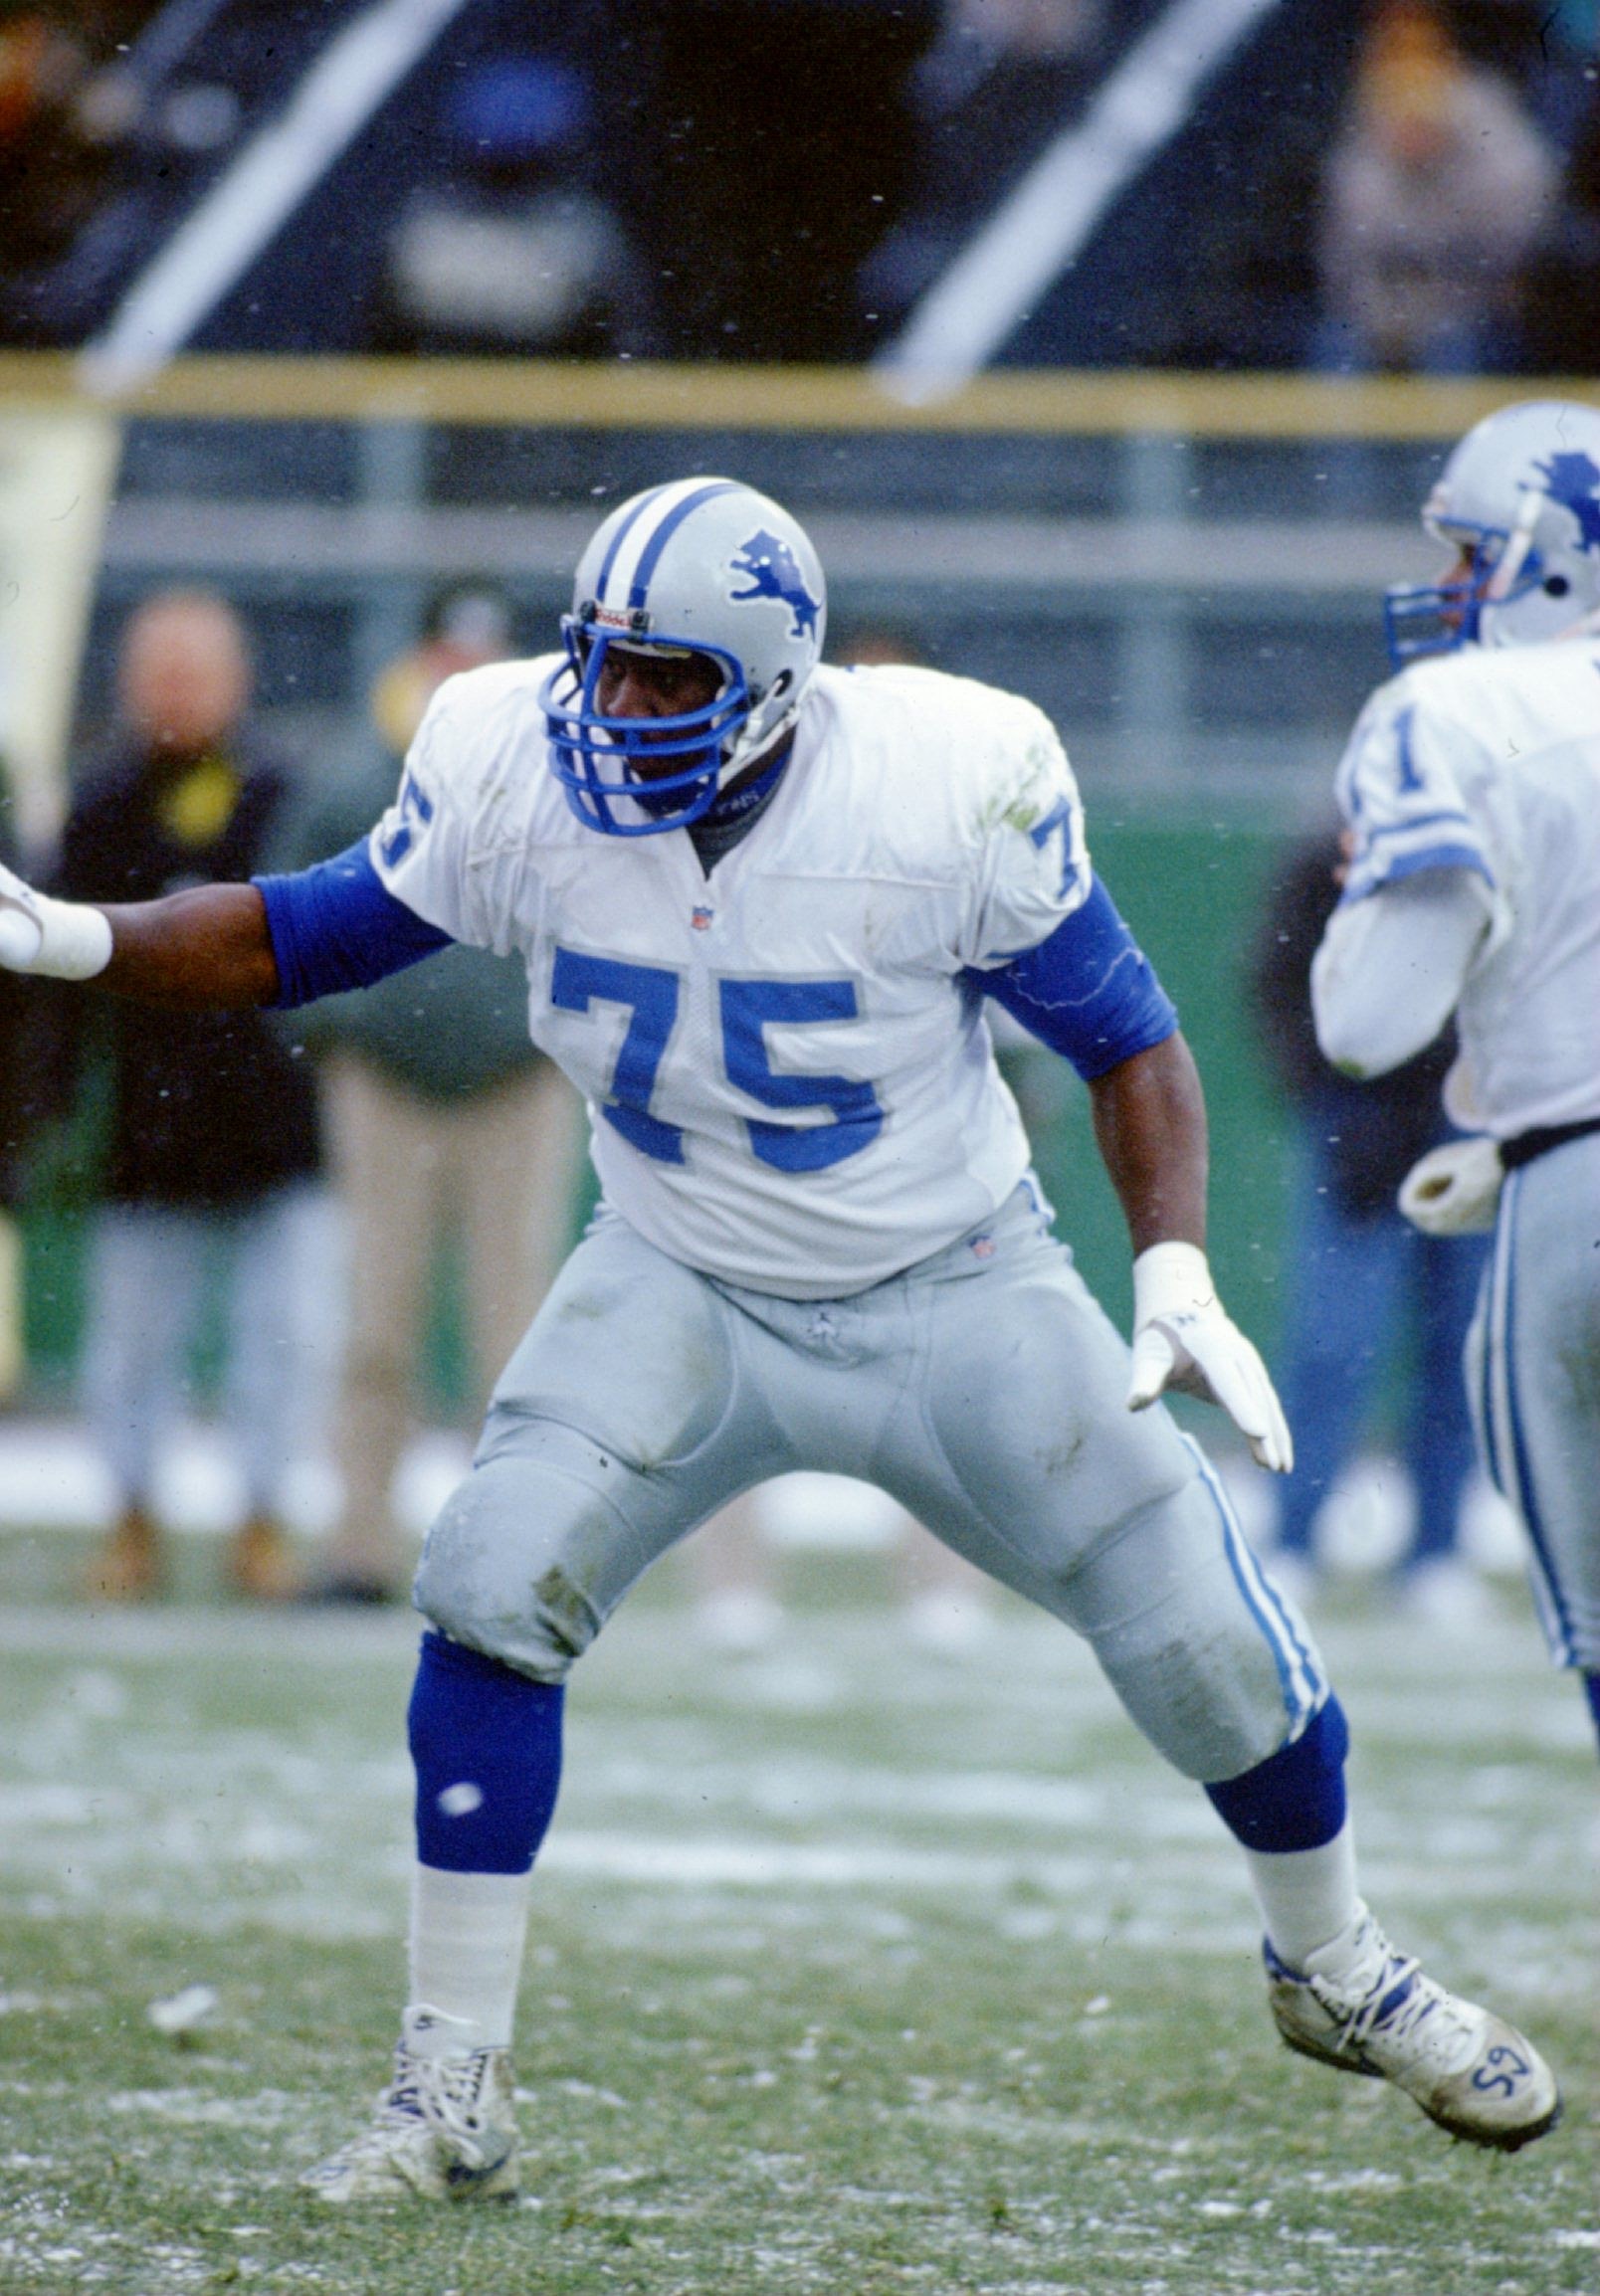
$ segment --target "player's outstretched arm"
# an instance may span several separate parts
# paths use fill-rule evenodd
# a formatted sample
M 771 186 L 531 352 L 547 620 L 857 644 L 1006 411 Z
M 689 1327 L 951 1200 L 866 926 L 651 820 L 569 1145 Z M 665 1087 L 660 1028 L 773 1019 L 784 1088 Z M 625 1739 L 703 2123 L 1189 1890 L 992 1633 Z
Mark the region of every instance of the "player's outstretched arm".
M 1162 1242 L 1181 1240 L 1203 1250 L 1205 1246 L 1208 1143 L 1206 1110 L 1198 1070 L 1184 1037 L 1174 1030 L 1158 1043 L 1111 1067 L 1089 1084 L 1098 1147 L 1121 1204 L 1135 1255 Z
M 59 900 L 41 894 L 11 872 L 0 867 L 0 965 L 14 972 L 88 982 L 143 1002 L 190 1008 L 255 1006 L 271 1003 L 278 994 L 279 978 L 263 895 L 254 884 L 218 884 L 191 888 L 155 901 L 101 906 Z
M 1221 1308 L 1204 1251 L 1208 1149 L 1204 1099 L 1193 1056 L 1177 1032 L 1090 1082 L 1097 1141 L 1126 1216 L 1135 1254 L 1133 1359 L 1128 1406 L 1144 1410 L 1169 1388 L 1189 1393 L 1223 1407 L 1244 1434 L 1260 1465 L 1286 1473 L 1293 1466 L 1293 1444 L 1281 1406 L 1258 1351 Z
M 103 911 L 112 929 L 112 955 L 100 983 L 106 989 L 141 1001 L 188 1008 L 262 1006 L 277 999 L 279 980 L 263 895 L 253 883 L 232 883 L 195 887 L 153 902 L 107 906 Z

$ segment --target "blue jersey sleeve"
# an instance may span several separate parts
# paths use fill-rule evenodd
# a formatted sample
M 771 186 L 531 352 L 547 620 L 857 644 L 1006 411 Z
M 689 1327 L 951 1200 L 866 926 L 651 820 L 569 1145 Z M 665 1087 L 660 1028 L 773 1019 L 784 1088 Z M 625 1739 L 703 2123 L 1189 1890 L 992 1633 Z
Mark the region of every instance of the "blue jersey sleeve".
M 450 936 L 412 910 L 385 887 L 373 866 L 364 838 L 335 857 L 292 874 L 261 875 L 252 880 L 263 894 L 280 983 L 276 1007 L 289 1010 L 332 993 L 367 986 L 452 944 Z
M 1173 1035 L 1179 1026 L 1176 1012 L 1101 882 L 1096 877 L 1088 898 L 1048 938 L 994 969 L 968 969 L 967 981 L 995 1000 L 1037 1038 L 1068 1058 L 1087 1082 Z

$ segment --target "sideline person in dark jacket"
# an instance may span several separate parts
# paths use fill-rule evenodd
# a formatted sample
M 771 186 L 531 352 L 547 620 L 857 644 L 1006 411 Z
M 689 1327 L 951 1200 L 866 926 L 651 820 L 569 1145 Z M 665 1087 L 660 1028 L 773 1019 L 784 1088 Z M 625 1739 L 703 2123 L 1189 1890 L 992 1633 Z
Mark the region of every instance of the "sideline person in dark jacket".
M 100 1601 L 136 1601 L 159 1590 L 165 1561 L 152 1491 L 160 1453 L 184 1399 L 186 1361 L 210 1261 L 219 1244 L 231 1254 L 226 1410 L 246 1487 L 247 1514 L 228 1551 L 228 1577 L 239 1594 L 271 1600 L 293 1593 L 299 1574 L 277 1513 L 284 1473 L 302 1455 L 317 1383 L 327 1239 L 313 1079 L 277 1025 L 256 1012 L 187 1013 L 115 1002 L 96 1014 L 63 998 L 60 1012 L 80 1022 L 63 1049 L 76 1074 L 98 1052 L 108 1075 L 102 1191 L 91 1257 L 84 1380 L 87 1415 L 118 1488 L 118 1517 L 91 1567 L 86 1592 Z M 244 634 L 231 608 L 208 592 L 168 592 L 145 601 L 126 626 L 118 662 L 119 722 L 104 753 L 84 777 L 64 832 L 55 886 L 71 899 L 143 900 L 209 881 L 245 879 L 264 862 L 290 787 L 287 776 L 244 720 L 253 680 Z
M 519 960 L 456 945 L 370 989 L 322 1000 L 300 1023 L 305 1046 L 318 1056 L 336 1195 L 350 1234 L 349 1330 L 336 1418 L 335 1451 L 344 1497 L 312 1594 L 328 1602 L 380 1603 L 404 1592 L 414 1558 L 392 1511 L 396 1472 L 417 1421 L 416 1375 L 431 1298 L 430 1278 L 441 1238 L 449 1232 L 460 1246 L 474 1414 L 519 1340 L 564 1254 L 582 1148 L 582 1112 L 573 1088 L 528 1039 L 526 974 Z M 445 677 L 506 655 L 509 618 L 497 590 L 478 582 L 444 590 L 430 608 L 419 644 L 388 665 L 371 695 L 375 741 L 345 773 L 320 784 L 290 842 L 292 863 L 310 863 L 362 838 L 393 800 L 403 757 L 433 691 Z

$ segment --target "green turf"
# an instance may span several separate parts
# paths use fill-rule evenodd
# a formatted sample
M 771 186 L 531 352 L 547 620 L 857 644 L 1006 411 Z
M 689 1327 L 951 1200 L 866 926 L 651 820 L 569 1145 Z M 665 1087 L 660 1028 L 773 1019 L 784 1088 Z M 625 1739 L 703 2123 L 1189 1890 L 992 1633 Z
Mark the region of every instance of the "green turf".
M 1291 2058 L 1268 2025 L 1243 1878 L 1207 1808 L 1134 1739 L 1077 1646 L 1019 1609 L 1005 1610 L 989 1650 L 953 1661 L 909 1651 L 889 1612 L 811 1598 L 771 1655 L 732 1661 L 697 1648 L 667 1581 L 612 1626 L 573 1690 L 567 1786 L 538 1884 L 517 2050 L 526 2198 L 502 2208 L 328 2211 L 296 2191 L 296 2173 L 353 2132 L 381 2076 L 398 2004 L 408 1785 L 400 1738 L 414 1629 L 401 1618 L 271 1618 L 199 1603 L 210 1559 L 200 1542 L 184 1557 L 187 1598 L 137 1617 L 98 1619 L 45 1599 L 64 1581 L 69 1545 L 37 1541 L 0 1551 L 0 2291 L 327 2290 L 337 2296 L 536 2296 L 903 2290 L 1274 2296 L 1285 2290 L 1517 2296 L 1600 2287 L 1600 2006 L 1596 1998 L 1595 1764 L 1575 1686 L 1545 1669 L 1524 1601 L 1505 1591 L 1498 1626 L 1434 1646 L 1401 1629 L 1369 1592 L 1344 1599 L 1324 1636 L 1353 1718 L 1367 1887 L 1392 1929 L 1445 1977 L 1523 2019 L 1560 2065 L 1569 2113 L 1553 2137 L 1511 2161 L 1453 2146 L 1394 2092 Z M 154 2030 L 147 2005 L 197 1982 L 217 1989 L 215 2015 L 184 2041 Z

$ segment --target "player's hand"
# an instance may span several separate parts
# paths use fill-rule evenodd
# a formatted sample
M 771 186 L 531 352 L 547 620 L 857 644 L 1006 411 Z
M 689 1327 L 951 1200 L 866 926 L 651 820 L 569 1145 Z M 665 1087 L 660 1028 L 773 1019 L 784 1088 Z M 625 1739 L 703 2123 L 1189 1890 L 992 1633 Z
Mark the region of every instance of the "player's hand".
M 1503 1174 L 1497 1141 L 1482 1135 L 1446 1143 L 1423 1157 L 1406 1176 L 1398 1195 L 1399 1210 L 1418 1230 L 1432 1237 L 1451 1237 L 1487 1231 L 1495 1227 Z
M 60 900 L 39 892 L 0 863 L 0 969 L 79 982 L 94 978 L 109 964 L 113 946 L 111 926 L 102 910 L 87 904 Z
M 28 884 L 9 869 L 0 864 L 0 967 L 17 972 L 28 972 L 32 969 L 43 947 L 45 934 L 38 896 Z
M 1293 1468 L 1293 1442 L 1281 1405 L 1257 1348 L 1229 1318 L 1218 1300 L 1205 1254 L 1194 1244 L 1171 1241 L 1150 1247 L 1136 1258 L 1133 1269 L 1135 1301 L 1129 1410 L 1143 1410 L 1168 1390 L 1190 1394 L 1224 1409 L 1245 1435 L 1257 1462 L 1269 1470 L 1286 1473 Z

